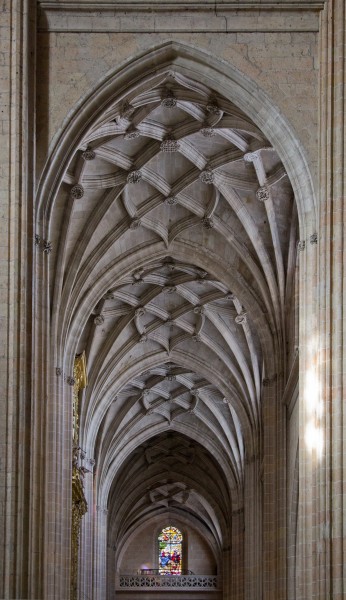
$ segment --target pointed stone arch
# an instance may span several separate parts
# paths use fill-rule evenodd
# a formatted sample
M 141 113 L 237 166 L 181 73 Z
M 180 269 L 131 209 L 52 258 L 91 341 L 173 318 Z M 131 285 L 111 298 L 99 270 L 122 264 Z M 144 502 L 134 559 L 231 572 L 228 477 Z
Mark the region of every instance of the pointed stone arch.
M 111 102 L 125 95 L 133 85 L 137 85 L 144 78 L 173 66 L 186 73 L 192 74 L 209 83 L 211 87 L 225 95 L 248 114 L 269 139 L 278 152 L 287 172 L 295 193 L 301 231 L 314 233 L 316 229 L 316 199 L 311 176 L 304 150 L 286 119 L 262 89 L 254 82 L 229 63 L 213 56 L 203 50 L 174 41 L 168 41 L 127 61 L 97 85 L 95 89 L 80 100 L 79 106 L 71 112 L 64 123 L 62 132 L 57 133 L 52 142 L 50 156 L 43 171 L 38 188 L 37 201 L 38 224 L 45 223 L 49 228 L 49 219 L 57 191 L 72 154 L 86 131 Z
M 254 83 L 228 64 L 212 57 L 203 51 L 175 42 L 167 42 L 129 61 L 106 79 L 87 97 L 83 99 L 75 112 L 64 125 L 64 131 L 54 141 L 50 157 L 45 168 L 39 185 L 37 211 L 37 230 L 42 239 L 50 239 L 54 231 L 54 213 L 60 188 L 72 157 L 94 125 L 100 121 L 111 105 L 122 100 L 135 89 L 143 90 L 150 79 L 173 69 L 184 77 L 192 77 L 221 95 L 244 111 L 264 134 L 280 157 L 293 188 L 298 213 L 301 235 L 304 239 L 316 232 L 316 207 L 312 183 L 304 153 L 288 123 L 264 92 Z M 58 253 L 54 291 L 51 304 L 46 307 L 46 322 L 50 322 L 51 339 L 43 339 L 47 349 L 48 360 L 58 368 L 61 363 L 68 378 L 71 372 L 77 343 L 83 330 L 87 314 L 106 292 L 116 266 L 103 270 L 95 288 L 86 293 L 82 285 L 68 304 L 60 304 L 63 270 L 60 266 L 61 257 Z M 64 407 L 68 405 L 70 389 L 63 388 L 62 381 L 51 376 L 46 388 L 53 388 L 56 402 L 50 410 L 50 419 L 59 421 L 61 431 L 68 431 L 69 410 L 62 416 L 58 404 L 61 400 Z M 278 383 L 278 374 L 269 372 L 266 385 L 270 394 L 280 396 L 281 390 Z M 249 443 L 247 461 L 259 471 L 259 456 Z M 65 238 L 68 233 L 64 230 L 54 237 L 62 256 L 65 251 Z M 267 329 L 263 326 L 263 338 L 268 338 L 268 344 L 262 343 L 267 350 L 266 365 L 270 364 L 269 355 L 276 353 L 271 345 Z M 52 440 L 52 454 L 68 440 Z M 237 323 L 242 326 L 246 315 L 239 311 Z M 104 489 L 100 494 L 100 502 L 106 502 L 107 495 Z M 62 521 L 68 521 L 68 516 L 60 507 Z M 255 316 L 255 302 L 252 309 Z M 94 445 L 88 442 L 88 449 Z M 50 482 L 56 486 L 56 479 Z M 40 263 L 38 271 L 43 270 Z

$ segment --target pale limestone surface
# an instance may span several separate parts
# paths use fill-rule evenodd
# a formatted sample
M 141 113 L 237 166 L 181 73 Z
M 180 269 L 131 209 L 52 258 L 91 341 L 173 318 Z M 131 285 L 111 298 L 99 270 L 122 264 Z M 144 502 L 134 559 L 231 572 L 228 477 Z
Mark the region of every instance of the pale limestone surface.
M 54 33 L 39 33 L 39 68 L 42 73 L 50 73 L 48 90 L 46 78 L 40 78 L 38 90 L 38 134 L 42 142 L 42 151 L 46 151 L 53 137 L 61 130 L 64 122 L 82 99 L 106 77 L 131 58 L 167 41 L 174 40 L 195 48 L 204 50 L 209 54 L 228 62 L 242 73 L 257 83 L 283 113 L 291 124 L 309 156 L 314 174 L 317 167 L 316 151 L 318 116 L 318 52 L 316 32 L 204 33 L 175 33 L 169 36 L 165 34 L 107 33 Z
M 188 598 L 240 600 L 342 600 L 345 595 L 345 283 L 345 0 L 280 2 L 161 3 L 77 2 L 4 0 L 1 23 L 1 290 L 1 403 L 0 535 L 1 543 L 0 597 L 57 600 L 70 598 L 70 557 L 73 359 L 85 349 L 90 383 L 80 399 L 80 463 L 89 510 L 82 522 L 79 569 L 79 597 L 103 600 L 117 597 L 118 576 L 130 565 L 125 554 L 138 545 L 139 531 L 153 532 L 150 549 L 155 563 L 155 530 L 172 518 L 190 533 L 190 552 L 198 546 L 205 567 L 218 570 L 218 595 L 190 591 Z

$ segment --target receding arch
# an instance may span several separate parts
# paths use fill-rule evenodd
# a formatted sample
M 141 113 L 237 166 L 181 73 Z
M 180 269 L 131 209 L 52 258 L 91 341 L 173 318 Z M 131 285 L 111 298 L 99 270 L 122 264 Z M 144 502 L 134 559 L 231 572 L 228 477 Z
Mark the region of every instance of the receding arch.
M 244 242 L 244 261 L 237 245 L 228 244 L 236 249 L 234 264 L 222 263 L 212 249 L 174 240 L 169 250 L 161 241 L 154 241 L 147 246 L 141 240 L 128 251 L 128 241 L 124 252 L 103 260 L 113 241 L 112 235 L 93 249 L 87 258 L 81 249 L 80 273 L 68 272 L 68 260 L 64 274 L 63 255 L 57 257 L 57 275 L 52 307 L 52 347 L 67 372 L 71 372 L 77 345 L 83 334 L 87 320 L 91 318 L 117 278 L 133 276 L 135 265 L 142 267 L 155 257 L 162 262 L 158 268 L 164 268 L 166 258 L 186 259 L 190 251 L 194 253 L 193 267 L 207 268 L 225 294 L 228 287 L 231 305 L 218 308 L 232 315 L 232 319 L 239 327 L 233 332 L 241 342 L 237 348 L 242 363 L 244 383 L 248 379 L 254 402 L 258 400 L 258 406 L 252 407 L 246 385 L 241 382 L 239 398 L 229 383 L 233 395 L 230 403 L 238 418 L 238 430 L 235 425 L 231 409 L 227 414 L 235 450 L 239 441 L 244 445 L 238 465 L 233 456 L 227 457 L 221 442 L 214 450 L 228 475 L 235 510 L 242 510 L 245 461 L 257 461 L 262 441 L 260 400 L 265 378 L 276 394 L 280 392 L 276 382 L 282 374 L 280 361 L 285 350 L 285 340 L 281 339 L 280 320 L 285 311 L 280 306 L 275 267 L 262 239 L 256 244 L 252 242 L 250 233 L 256 229 L 249 226 L 245 231 L 249 239 L 248 247 Z M 127 63 L 108 78 L 83 101 L 66 125 L 64 132 L 56 142 L 39 188 L 38 231 L 42 227 L 47 238 L 51 230 L 56 196 L 73 154 L 81 151 L 87 135 L 112 105 L 145 86 L 151 78 L 163 75 L 171 68 L 181 76 L 197 79 L 237 106 L 241 107 L 271 142 L 284 164 L 295 194 L 301 230 L 305 233 L 314 231 L 315 215 L 313 190 L 303 151 L 286 121 L 261 90 L 229 65 L 200 51 L 178 43 L 169 42 L 151 50 Z M 140 390 L 147 385 L 142 370 L 167 363 L 167 354 L 176 367 L 183 363 L 194 368 L 195 375 L 201 371 L 198 364 L 187 352 L 174 350 L 154 356 L 148 350 L 144 362 L 131 357 L 132 344 L 126 340 L 129 359 L 126 373 L 117 371 L 117 353 L 109 360 L 105 344 L 95 360 L 95 386 L 87 399 L 90 403 L 81 420 L 83 427 L 82 440 L 91 456 L 97 451 L 96 439 L 111 401 L 111 395 L 132 377 L 142 378 L 139 385 Z M 110 489 L 118 467 L 137 444 L 168 429 L 171 423 L 161 422 L 153 425 L 148 434 L 142 426 L 130 432 L 130 424 L 126 423 L 121 431 L 127 442 L 116 446 L 117 431 L 110 426 L 101 436 L 106 445 L 98 454 L 97 495 L 101 506 L 107 506 Z M 188 330 L 189 340 L 200 342 L 200 332 L 206 319 L 202 312 L 203 307 L 196 301 L 193 321 Z M 221 365 L 215 377 L 206 362 L 205 372 L 227 404 L 227 378 Z M 175 424 L 171 429 L 197 439 L 199 429 L 188 422 Z M 211 229 L 210 215 L 202 213 L 203 208 L 192 223 Z M 237 217 L 241 199 L 229 193 L 228 203 Z M 222 423 L 212 421 L 210 427 L 211 437 L 217 438 L 223 431 Z M 225 354 L 221 332 L 213 331 L 221 352 L 215 353 L 220 361 Z M 224 223 L 213 230 L 221 232 L 227 243 L 228 230 Z M 59 248 L 65 251 L 68 230 L 60 237 Z M 205 401 L 202 424 L 212 412 Z M 259 301 L 258 287 L 266 300 L 266 311 Z M 137 325 L 133 346 L 141 341 Z M 251 321 L 259 340 L 254 338 L 247 320 Z M 63 279 L 77 286 L 66 285 L 62 299 Z M 290 250 L 294 257 L 295 233 Z M 65 183 L 71 183 L 73 177 L 68 173 Z M 92 277 L 88 271 L 88 260 L 93 268 Z M 213 443 L 209 438 L 205 446 L 212 449 Z M 133 314 L 128 316 L 127 325 L 134 320 Z M 124 230 L 131 227 L 125 217 Z M 228 343 L 227 349 L 230 357 L 232 344 Z M 187 407 L 185 412 L 190 415 L 194 410 Z M 253 407 L 254 419 L 248 418 Z M 255 180 L 252 191 L 253 196 L 257 185 Z M 237 152 L 237 160 L 245 157 Z M 207 169 L 202 160 L 200 169 Z M 144 257 L 140 253 L 150 248 Z M 233 338 L 227 333 L 226 342 Z M 73 264 L 72 271 L 80 266 Z M 140 304 L 133 304 L 139 310 Z
M 117 566 L 118 574 L 124 555 L 133 541 L 148 525 L 152 525 L 153 529 L 152 542 L 154 550 L 153 553 L 155 559 L 155 542 L 158 534 L 162 527 L 162 523 L 170 521 L 174 522 L 177 521 L 183 525 L 182 530 L 186 537 L 188 542 L 187 528 L 191 527 L 196 530 L 201 537 L 210 549 L 218 569 L 218 574 L 222 575 L 222 569 L 221 550 L 215 542 L 215 538 L 210 533 L 206 527 L 196 519 L 187 518 L 182 514 L 174 514 L 172 518 L 172 514 L 166 510 L 162 510 L 154 517 L 149 520 L 149 522 L 140 523 L 137 527 L 130 531 L 123 540 L 121 546 L 115 553 L 115 562 Z

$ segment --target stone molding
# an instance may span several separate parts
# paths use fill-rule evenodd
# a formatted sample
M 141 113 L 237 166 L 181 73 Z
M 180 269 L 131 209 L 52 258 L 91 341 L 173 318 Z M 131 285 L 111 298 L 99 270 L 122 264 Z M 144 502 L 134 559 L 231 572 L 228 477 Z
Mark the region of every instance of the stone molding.
M 292 414 L 294 408 L 299 396 L 299 355 L 298 351 L 295 355 L 294 359 L 288 378 L 283 395 L 282 399 L 282 403 L 287 406 L 288 416 L 290 418 Z
M 38 0 L 38 31 L 71 32 L 107 32 L 138 33 L 153 32 L 157 33 L 192 32 L 201 32 L 282 31 L 319 31 L 319 13 L 324 7 L 324 0 L 301 0 L 297 3 L 287 0 L 279 2 L 269 1 L 264 4 L 261 0 L 243 1 L 231 0 L 225 3 L 201 2 L 190 0 L 186 2 L 140 2 L 132 3 L 128 1 L 117 3 L 80 0 L 70 1 Z M 175 26 L 174 17 L 182 20 Z

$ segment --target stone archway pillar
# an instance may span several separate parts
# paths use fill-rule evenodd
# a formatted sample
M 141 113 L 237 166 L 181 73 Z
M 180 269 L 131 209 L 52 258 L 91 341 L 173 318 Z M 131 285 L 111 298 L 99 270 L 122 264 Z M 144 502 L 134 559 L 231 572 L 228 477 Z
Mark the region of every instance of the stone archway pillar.
M 320 499 L 317 513 L 320 532 L 316 556 L 316 566 L 319 576 L 319 589 L 316 598 L 331 597 L 335 600 L 341 600 L 346 595 L 346 496 L 345 492 L 346 476 L 346 410 L 345 406 L 346 392 L 345 386 L 346 370 L 346 208 L 346 144 L 345 137 L 346 115 L 346 33 L 345 29 L 346 9 L 344 0 L 330 0 L 325 8 L 321 46 L 322 52 L 321 63 L 323 83 L 321 126 L 323 132 L 322 141 L 323 154 L 321 164 L 321 207 L 320 222 L 321 242 L 320 253 L 324 261 L 321 265 L 321 320 L 323 331 L 320 359 L 321 365 L 321 384 L 325 409 L 323 426 L 327 461 L 319 476 Z M 326 584 L 323 575 L 323 568 L 326 573 Z
M 240 508 L 232 512 L 232 540 L 231 555 L 228 559 L 227 565 L 224 566 L 224 579 L 223 584 L 224 594 L 224 598 L 235 600 L 244 600 L 244 508 Z M 231 573 L 231 577 L 226 575 L 227 571 Z
M 345 530 L 346 432 L 345 388 L 346 326 L 345 310 L 346 302 L 346 238 L 345 221 L 346 199 L 345 188 L 346 166 L 345 137 L 346 105 L 345 72 L 345 30 L 346 8 L 344 0 L 329 0 L 324 9 L 321 20 L 321 57 L 320 164 L 319 186 L 320 194 L 318 235 L 306 240 L 305 277 L 300 286 L 305 292 L 304 302 L 305 312 L 301 314 L 301 339 L 303 355 L 300 367 L 300 498 L 298 524 L 297 600 L 330 598 L 340 600 L 346 596 L 346 568 L 345 564 L 346 540 Z M 309 288 L 309 283 L 313 278 L 313 268 L 318 269 L 318 287 Z
M 261 462 L 258 456 L 254 456 L 247 459 L 245 465 L 244 500 L 244 543 L 245 549 L 244 554 L 245 588 L 245 592 L 244 596 L 245 600 L 262 600 L 262 570 L 263 566 L 262 559 L 262 503 Z
M 32 346 L 27 341 L 32 332 L 32 304 L 34 296 L 32 279 L 26 276 L 26 266 L 31 265 L 35 251 L 32 217 L 33 207 L 34 171 L 33 163 L 35 155 L 33 137 L 35 118 L 35 76 L 33 62 L 36 50 L 36 5 L 28 0 L 3 0 L 1 7 L 1 25 L 0 48 L 1 59 L 0 196 L 1 213 L 0 226 L 1 251 L 0 256 L 0 405 L 1 409 L 0 440 L 1 454 L 0 479 L 0 598 L 42 597 L 42 538 L 40 534 L 44 497 L 42 481 L 44 454 L 41 443 L 41 434 L 44 417 L 45 395 L 33 382 L 28 367 L 32 359 Z M 35 432 L 30 428 L 35 421 Z
M 315 534 L 315 511 L 314 506 L 318 503 L 315 483 L 319 466 L 319 461 L 323 462 L 324 458 L 314 446 L 314 435 L 318 433 L 317 424 L 318 419 L 317 410 L 319 404 L 318 341 L 319 337 L 318 324 L 317 273 L 317 254 L 316 245 L 310 243 L 309 234 L 301 234 L 301 240 L 299 244 L 300 300 L 300 310 L 299 319 L 300 323 L 299 342 L 299 494 L 297 540 L 296 556 L 297 554 L 296 593 L 297 600 L 313 598 L 314 573 L 313 560 L 313 538 Z
M 264 380 L 262 392 L 263 418 L 263 465 L 261 474 L 257 482 L 257 495 L 262 491 L 262 476 L 263 478 L 262 541 L 263 554 L 261 567 L 262 589 L 258 597 L 267 600 L 286 600 L 286 408 L 282 402 L 282 373 L 274 373 L 272 377 Z
M 304 380 L 301 390 L 305 395 L 301 409 L 300 480 L 301 497 L 298 530 L 300 534 L 297 600 L 311 598 L 340 600 L 346 596 L 345 536 L 346 426 L 345 393 L 346 323 L 345 311 L 346 303 L 346 236 L 345 221 L 346 199 L 345 187 L 346 169 L 345 134 L 346 107 L 345 70 L 345 30 L 346 8 L 344 0 L 330 0 L 325 6 L 321 20 L 321 99 L 320 122 L 320 203 L 319 226 L 316 249 L 319 279 L 316 296 L 319 303 L 318 322 L 312 330 L 317 332 L 316 345 L 306 357 Z M 306 347 L 311 341 L 311 332 L 306 331 Z M 307 273 L 312 272 L 311 258 L 307 265 Z M 310 317 L 306 314 L 307 323 Z
M 107 578 L 106 574 L 107 558 L 107 519 L 108 511 L 106 507 L 100 504 L 96 506 L 94 533 L 94 559 L 93 557 L 94 570 L 93 593 L 92 600 L 105 600 L 107 592 Z

